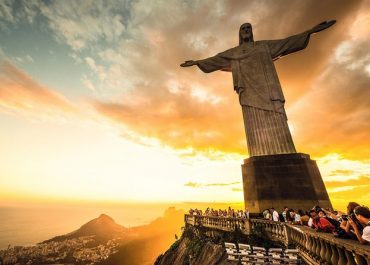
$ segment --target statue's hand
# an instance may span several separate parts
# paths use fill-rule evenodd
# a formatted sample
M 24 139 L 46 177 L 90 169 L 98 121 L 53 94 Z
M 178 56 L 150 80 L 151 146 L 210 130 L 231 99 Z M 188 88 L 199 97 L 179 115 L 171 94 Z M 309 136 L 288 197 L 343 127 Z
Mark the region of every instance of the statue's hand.
M 337 20 L 332 20 L 328 21 L 325 21 L 313 27 L 310 31 L 311 35 L 313 33 L 315 33 L 319 32 L 328 28 L 337 22 L 335 21 Z
M 197 65 L 197 62 L 192 60 L 188 60 L 188 61 L 183 62 L 185 63 L 180 64 L 181 67 L 189 67 L 195 65 Z

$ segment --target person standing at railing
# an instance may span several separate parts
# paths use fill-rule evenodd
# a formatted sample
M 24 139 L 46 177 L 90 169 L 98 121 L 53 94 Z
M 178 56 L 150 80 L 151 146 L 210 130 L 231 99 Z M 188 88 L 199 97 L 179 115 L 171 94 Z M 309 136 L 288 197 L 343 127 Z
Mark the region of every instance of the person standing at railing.
M 289 208 L 285 206 L 283 210 L 282 215 L 285 223 L 286 222 L 288 221 L 287 216 L 287 215 Z
M 263 214 L 264 219 L 269 220 L 271 220 L 272 219 L 269 209 L 265 209 L 262 214 Z
M 358 229 L 360 233 L 362 233 L 363 227 L 359 221 L 357 219 L 354 213 L 354 209 L 359 206 L 360 206 L 358 203 L 354 202 L 349 202 L 347 208 L 347 215 L 342 215 L 341 218 L 341 222 L 340 226 L 346 233 L 348 237 L 352 239 L 356 239 L 355 231 L 354 230 L 350 224 L 348 220 L 349 220 L 349 218 L 357 225 L 357 229 Z
M 291 223 L 294 224 L 298 225 L 302 225 L 303 224 L 301 219 L 301 215 L 298 213 L 296 213 L 294 209 L 291 209 L 290 211 L 290 215 L 292 219 Z
M 245 213 L 244 211 L 245 218 L 249 219 L 249 211 L 246 207 Z
M 277 222 L 278 220 L 279 222 L 279 215 L 277 211 L 272 207 L 270 210 L 271 210 L 272 218 L 272 220 Z
M 324 218 L 323 217 L 319 217 L 316 211 L 315 210 L 311 210 L 310 213 L 311 218 L 313 219 L 312 223 L 312 227 L 315 228 L 316 231 L 321 232 L 332 233 L 334 230 L 334 226 L 328 221 Z
M 310 218 L 307 213 L 308 212 L 304 212 L 301 208 L 300 210 L 299 208 L 298 213 L 300 216 L 301 217 L 302 225 L 308 225 L 308 222 Z
M 370 243 L 370 212 L 368 207 L 360 206 L 358 206 L 354 209 L 354 213 L 357 219 L 361 224 L 365 226 L 362 232 L 362 235 L 356 224 L 350 216 L 348 220 L 349 223 L 353 229 L 358 240 L 363 244 Z

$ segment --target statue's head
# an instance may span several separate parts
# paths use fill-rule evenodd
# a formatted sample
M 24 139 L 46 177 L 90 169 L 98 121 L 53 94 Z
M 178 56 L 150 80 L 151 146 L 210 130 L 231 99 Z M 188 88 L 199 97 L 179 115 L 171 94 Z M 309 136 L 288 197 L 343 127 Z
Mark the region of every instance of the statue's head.
M 252 25 L 249 23 L 245 23 L 240 26 L 239 35 L 239 45 L 246 42 L 252 42 L 254 41 L 253 36 Z

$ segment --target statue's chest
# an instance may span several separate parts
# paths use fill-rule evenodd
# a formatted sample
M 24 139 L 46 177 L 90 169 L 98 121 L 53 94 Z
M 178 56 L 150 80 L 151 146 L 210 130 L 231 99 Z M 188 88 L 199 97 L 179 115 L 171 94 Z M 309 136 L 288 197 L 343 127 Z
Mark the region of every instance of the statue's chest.
M 262 70 L 266 64 L 269 64 L 271 60 L 269 60 L 270 56 L 269 55 L 269 51 L 263 45 L 259 45 L 248 49 L 241 49 L 237 52 L 239 53 L 237 57 L 241 68 L 245 71 L 252 73 L 258 72 Z
M 268 49 L 265 48 L 268 48 L 264 45 L 252 44 L 248 45 L 243 45 L 234 50 L 233 55 L 234 58 L 242 60 L 244 59 L 251 58 L 249 57 L 255 58 L 257 57 L 265 54 L 268 53 Z

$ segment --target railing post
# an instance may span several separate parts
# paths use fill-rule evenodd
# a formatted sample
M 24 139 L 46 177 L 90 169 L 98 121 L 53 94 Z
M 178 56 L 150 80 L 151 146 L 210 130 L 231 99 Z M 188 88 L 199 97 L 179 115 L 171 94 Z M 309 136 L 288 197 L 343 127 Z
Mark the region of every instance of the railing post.
M 284 241 L 286 246 L 290 246 L 289 245 L 291 242 L 290 233 L 290 229 L 285 223 L 284 226 L 284 238 L 285 236 Z
M 335 245 L 331 245 L 332 252 L 331 263 L 334 265 L 338 264 L 339 260 L 339 255 L 337 247 Z
M 356 263 L 354 257 L 354 256 L 351 251 L 347 250 L 343 250 L 345 251 L 345 253 L 347 260 L 347 265 L 356 265 Z
M 309 249 L 308 247 L 309 253 L 309 254 L 312 258 L 316 259 L 315 253 L 315 249 L 314 240 L 311 236 L 307 235 L 309 243 Z
M 319 239 L 318 239 L 320 243 L 320 258 L 325 264 L 326 262 L 326 247 L 324 241 L 325 240 Z
M 326 264 L 331 264 L 332 250 L 329 243 L 325 241 L 324 244 L 325 244 L 326 252 L 325 261 L 326 259 Z
M 313 256 L 315 259 L 319 259 L 319 255 L 317 255 L 317 242 L 315 238 L 313 237 L 311 237 L 312 243 L 312 252 Z
M 320 240 L 319 238 L 315 238 L 316 243 L 316 247 L 315 251 L 316 255 L 318 258 L 318 260 L 322 261 L 321 256 L 321 245 Z
M 339 258 L 338 265 L 346 265 L 347 262 L 346 257 L 344 251 L 341 247 L 337 247 L 339 255 Z
M 362 256 L 358 254 L 356 254 L 355 257 L 356 263 L 359 265 L 366 265 L 370 264 L 370 259 L 368 263 L 365 258 Z
M 311 245 L 309 244 L 311 244 L 309 235 L 305 233 L 304 235 L 305 237 L 305 246 L 304 244 L 305 249 L 309 250 L 307 251 L 310 252 Z
M 275 224 L 271 224 L 271 230 L 272 236 L 275 236 L 276 234 L 276 228 Z
M 244 228 L 245 230 L 247 235 L 249 235 L 253 232 L 252 231 L 253 224 L 250 219 L 246 219 L 244 223 Z

